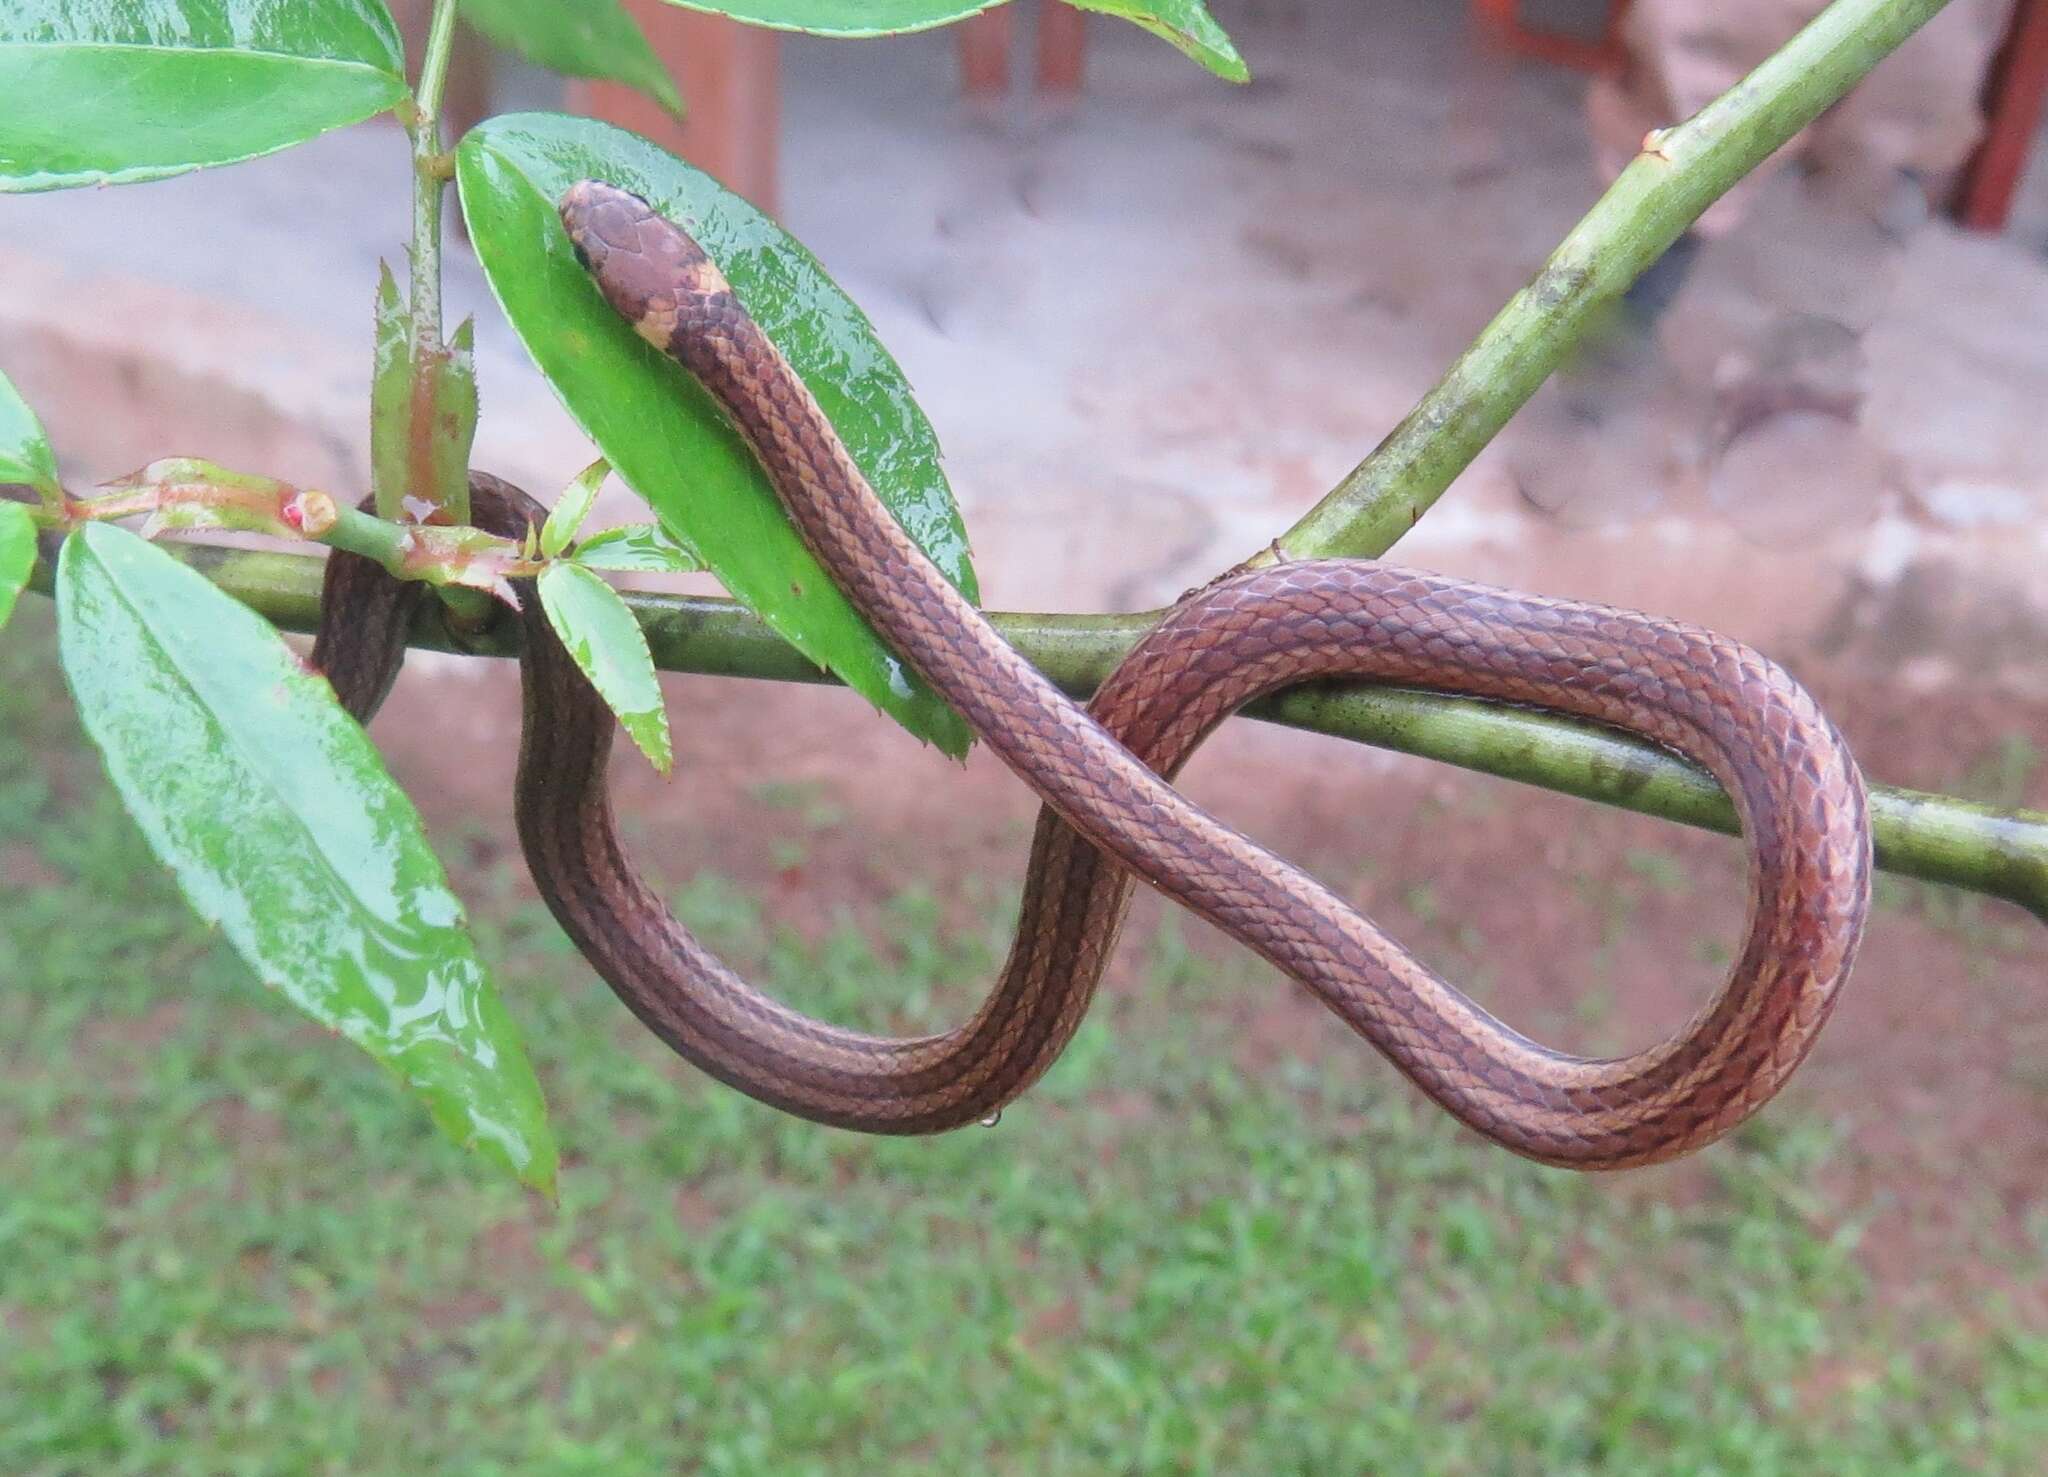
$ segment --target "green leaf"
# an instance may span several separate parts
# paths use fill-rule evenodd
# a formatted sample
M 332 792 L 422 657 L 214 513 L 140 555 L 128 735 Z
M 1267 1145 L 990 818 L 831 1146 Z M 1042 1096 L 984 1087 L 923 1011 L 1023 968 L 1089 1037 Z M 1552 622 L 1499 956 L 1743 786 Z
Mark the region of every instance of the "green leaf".
M 581 543 L 573 556 L 573 561 L 586 567 L 638 572 L 685 573 L 699 570 L 704 566 L 657 524 L 632 524 L 600 531 Z
M 59 485 L 55 460 L 40 422 L 4 374 L 0 374 L 0 482 L 23 483 L 52 498 L 59 493 Z
M 474 319 L 464 318 L 446 343 L 416 354 L 416 372 L 428 378 L 426 418 L 412 424 L 413 463 L 418 474 L 408 490 L 413 497 L 431 499 L 437 511 L 456 524 L 468 521 L 469 464 L 478 418 L 478 391 L 474 360 Z M 434 516 L 417 509 L 421 522 Z
M 581 669 L 618 717 L 623 727 L 659 772 L 668 773 L 672 766 L 671 742 L 660 688 L 645 636 L 625 601 L 597 575 L 575 564 L 555 563 L 543 570 L 538 581 L 540 598 L 551 625 Z
M 556 558 L 569 546 L 587 517 L 601 485 L 610 473 L 609 463 L 600 458 L 577 475 L 550 511 L 540 535 L 540 552 L 547 558 Z
M 267 623 L 161 550 L 111 525 L 89 524 L 66 540 L 56 580 L 62 661 L 81 716 L 122 798 L 200 916 L 218 924 L 261 979 L 304 1012 L 364 1048 L 417 1090 L 445 1133 L 511 1168 L 527 1183 L 551 1194 L 557 1162 L 540 1091 L 513 1026 L 475 953 L 462 914 L 408 799 L 389 778 L 362 728 L 339 707 L 325 681 L 302 666 Z
M 278 479 L 238 472 L 202 458 L 166 457 L 101 485 L 107 493 L 147 493 L 156 500 L 141 535 L 148 540 L 167 530 L 223 529 L 286 538 L 305 537 L 308 503 L 315 501 L 332 508 L 326 493 L 308 491 Z
M 0 193 L 150 180 L 267 154 L 387 110 L 406 95 L 399 35 L 382 0 L 8 0 L 0 15 Z
M 1124 18 L 1155 34 L 1216 75 L 1232 82 L 1249 82 L 1249 69 L 1224 29 L 1210 15 L 1201 0 L 1069 0 L 1077 9 L 1090 10 Z
M 380 261 L 380 279 L 375 307 L 371 402 L 371 475 L 378 517 L 400 522 L 467 521 L 468 464 L 476 426 L 478 401 L 473 352 L 473 321 L 465 319 L 447 344 L 422 348 L 412 334 L 412 321 L 387 264 Z M 416 389 L 423 380 L 427 389 L 423 398 Z
M 373 314 L 373 355 L 370 409 L 371 485 L 378 515 L 390 521 L 400 521 L 407 480 L 411 391 L 410 319 L 388 265 L 380 259 L 378 287 Z
M 723 15 L 757 26 L 828 36 L 868 37 L 931 29 L 995 8 L 1005 0 L 667 0 L 683 8 Z
M 684 99 L 637 24 L 615 0 L 460 0 L 463 17 L 493 42 L 516 52 L 539 65 L 566 75 L 617 81 L 638 89 L 681 118 Z
M 36 555 L 36 529 L 26 507 L 14 501 L 0 500 L 0 629 L 5 627 L 34 566 Z
M 1000 0 L 668 0 L 685 8 L 725 15 L 760 26 L 834 36 L 872 36 L 925 29 L 949 23 L 993 8 Z M 1242 83 L 1250 73 L 1228 36 L 1208 12 L 1202 0 L 1070 0 L 1078 9 L 1093 10 L 1127 19 L 1156 34 L 1217 75 Z
M 937 441 L 901 374 L 867 321 L 803 248 L 752 206 L 641 138 L 598 122 L 555 115 L 507 115 L 488 120 L 466 135 L 458 151 L 458 178 L 472 241 L 505 314 L 565 404 L 628 485 L 651 503 L 665 527 L 782 636 L 917 734 L 958 755 L 971 741 L 965 725 L 885 647 L 825 575 L 790 525 L 755 457 L 711 398 L 685 371 L 640 339 L 603 301 L 560 228 L 554 203 L 574 180 L 597 176 L 634 190 L 689 227 L 806 382 L 885 505 L 969 599 L 977 595 L 964 532 L 940 463 Z

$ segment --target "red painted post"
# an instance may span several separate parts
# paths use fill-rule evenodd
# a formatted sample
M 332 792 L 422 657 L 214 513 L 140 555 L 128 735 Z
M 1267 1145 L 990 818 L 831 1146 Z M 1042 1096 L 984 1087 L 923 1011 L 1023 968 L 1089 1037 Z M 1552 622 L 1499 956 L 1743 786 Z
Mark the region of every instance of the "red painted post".
M 957 25 L 957 42 L 963 89 L 969 96 L 986 98 L 1003 96 L 1008 91 L 1010 82 L 1010 44 L 1013 26 L 1010 6 L 1006 5 L 969 17 Z
M 1036 91 L 1046 94 L 1077 95 L 1082 88 L 1085 65 L 1086 17 L 1082 12 L 1057 0 L 1046 0 L 1039 11 L 1035 81 Z
M 1619 31 L 1630 0 L 1613 0 L 1603 24 L 1601 38 L 1595 42 L 1527 26 L 1521 21 L 1519 0 L 1472 0 L 1473 9 L 1511 51 L 1542 62 L 1588 72 L 1619 72 L 1627 59 Z
M 1997 231 L 2004 227 L 2038 127 L 2048 83 L 2048 0 L 2020 0 L 2006 37 L 1992 65 L 1985 93 L 1986 131 L 1963 174 L 1955 209 L 1961 223 L 1974 230 Z
M 650 0 L 624 0 L 627 8 L 644 30 L 653 49 L 676 80 L 685 98 L 687 118 L 680 123 L 653 101 L 620 83 L 575 81 L 569 89 L 569 108 L 638 132 L 708 172 L 765 211 L 775 210 L 779 145 L 779 71 L 776 32 Z

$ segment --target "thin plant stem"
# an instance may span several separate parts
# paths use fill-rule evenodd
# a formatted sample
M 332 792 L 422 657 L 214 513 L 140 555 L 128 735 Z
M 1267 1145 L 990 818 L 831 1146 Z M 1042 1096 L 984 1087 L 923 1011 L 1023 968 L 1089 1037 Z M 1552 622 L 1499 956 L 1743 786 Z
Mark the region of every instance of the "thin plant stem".
M 409 126 L 414 164 L 414 197 L 410 310 L 415 341 L 423 347 L 439 347 L 442 327 L 440 257 L 442 200 L 447 176 L 438 161 L 441 154 L 439 116 L 457 11 L 457 0 L 435 0 L 422 59 L 412 119 Z
M 441 144 L 440 113 L 457 14 L 457 0 L 435 0 L 412 109 L 407 122 L 413 160 L 413 207 L 409 301 L 414 373 L 421 377 L 415 388 L 416 398 L 431 398 L 431 375 L 444 358 L 441 257 L 443 199 L 450 175 Z M 451 486 L 443 513 L 449 523 L 469 522 L 466 485 Z M 381 506 L 381 500 L 398 496 L 394 490 L 379 489 L 380 514 L 395 519 L 398 506 Z
M 1576 720 L 1478 701 L 1357 684 L 1311 684 L 1250 706 L 1249 716 L 1431 759 L 1693 826 L 1732 834 L 1737 828 L 1732 805 L 1713 779 L 1694 766 L 1639 738 Z M 2048 814 L 1983 806 L 1956 798 L 1885 786 L 1871 787 L 1877 862 L 1885 870 L 2015 902 L 2048 924 Z M 630 591 L 624 596 L 646 634 L 656 666 L 664 670 L 809 683 L 833 682 L 757 617 L 731 600 Z M 989 613 L 1001 634 L 1069 694 L 1086 698 L 1155 622 L 1152 615 L 1060 615 Z M 168 543 L 169 550 L 284 630 L 311 631 L 318 625 L 321 563 L 313 556 Z M 482 631 L 452 629 L 437 604 L 428 602 L 410 640 L 422 648 L 506 657 L 516 651 L 516 622 L 501 619 Z M 31 584 L 48 593 L 51 570 L 39 564 Z

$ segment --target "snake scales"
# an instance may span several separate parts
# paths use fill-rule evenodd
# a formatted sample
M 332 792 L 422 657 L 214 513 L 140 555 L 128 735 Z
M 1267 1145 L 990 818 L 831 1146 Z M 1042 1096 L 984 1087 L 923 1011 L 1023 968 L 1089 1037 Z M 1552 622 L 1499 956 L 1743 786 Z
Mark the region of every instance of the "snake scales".
M 901 1039 L 868 1036 L 807 1017 L 756 991 L 695 940 L 630 868 L 605 793 L 614 720 L 552 632 L 530 583 L 522 587 L 524 717 L 516 796 L 519 836 L 538 888 L 575 943 L 633 1012 L 684 1058 L 756 1098 L 820 1122 L 879 1133 L 929 1133 L 988 1118 L 1030 1086 L 1067 1044 L 1087 1008 L 1124 915 L 1134 876 L 1215 923 L 1304 985 L 1433 1099 L 1486 1138 L 1539 1161 L 1594 1170 L 1655 1162 L 1710 1142 L 1769 1100 L 1809 1051 L 1851 966 L 1869 896 L 1870 846 L 1862 779 L 1842 741 L 1808 694 L 1773 662 L 1704 629 L 1601 606 L 1527 596 L 1364 560 L 1305 560 L 1233 575 L 1186 597 L 1120 665 L 1084 711 L 1006 644 L 903 533 L 863 479 L 805 387 L 695 242 L 634 195 L 586 180 L 563 196 L 561 219 L 604 296 L 636 329 L 705 384 L 755 451 L 803 538 L 860 612 L 1042 799 L 1016 937 L 1001 976 L 973 1018 L 948 1033 Z M 1721 991 L 1669 1040 L 1620 1059 L 1576 1059 L 1526 1039 L 1487 1014 L 1328 890 L 1187 801 L 1169 781 L 1201 740 L 1241 704 L 1294 682 L 1341 676 L 1538 706 L 1631 730 L 1705 765 L 1734 797 L 1749 848 L 1751 884 L 1745 942 Z M 351 710 L 367 718 L 396 674 L 418 588 L 351 554 L 330 560 L 316 660 Z M 519 536 L 542 512 L 518 490 L 478 473 L 472 484 L 477 522 Z

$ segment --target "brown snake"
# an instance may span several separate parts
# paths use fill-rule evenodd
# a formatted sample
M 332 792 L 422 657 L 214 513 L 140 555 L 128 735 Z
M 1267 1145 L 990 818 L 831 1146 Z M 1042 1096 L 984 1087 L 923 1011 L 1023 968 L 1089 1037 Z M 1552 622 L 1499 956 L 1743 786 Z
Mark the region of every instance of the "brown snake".
M 1045 802 L 1034 839 L 1017 935 L 1001 978 L 971 1021 L 946 1033 L 900 1040 L 861 1034 L 806 1017 L 755 991 L 696 941 L 630 869 L 616 832 L 605 785 L 614 721 L 553 634 L 530 584 L 522 587 L 524 718 L 517 795 L 519 835 L 539 890 L 576 944 L 637 1016 L 683 1057 L 755 1097 L 816 1121 L 880 1133 L 927 1133 L 985 1119 L 1023 1092 L 1059 1055 L 1084 1015 L 1125 913 L 1133 874 L 1218 925 L 1312 991 L 1438 1103 L 1489 1139 L 1537 1160 L 1593 1170 L 1655 1162 L 1710 1142 L 1769 1100 L 1809 1051 L 1851 966 L 1869 896 L 1870 844 L 1861 774 L 1813 699 L 1777 665 L 1737 642 L 1696 627 L 1606 607 L 1527 596 L 1362 560 L 1305 560 L 1233 575 L 1188 596 L 1131 652 L 1083 711 L 1010 648 L 914 545 L 871 491 L 804 385 L 694 241 L 635 195 L 586 180 L 563 196 L 561 218 L 604 296 L 639 332 L 701 380 L 755 451 L 803 538 L 861 613 Z M 1592 1061 L 1548 1050 L 1493 1019 L 1328 890 L 1189 802 L 1168 782 L 1206 735 L 1244 702 L 1292 683 L 1341 676 L 1525 704 L 1633 730 L 1706 766 L 1735 799 L 1752 859 L 1747 939 L 1721 992 L 1674 1037 L 1630 1056 Z M 416 585 L 400 585 L 367 561 L 339 555 L 331 563 L 318 661 L 354 712 L 370 713 L 397 670 Z M 477 521 L 518 535 L 540 512 L 522 493 L 478 475 Z

